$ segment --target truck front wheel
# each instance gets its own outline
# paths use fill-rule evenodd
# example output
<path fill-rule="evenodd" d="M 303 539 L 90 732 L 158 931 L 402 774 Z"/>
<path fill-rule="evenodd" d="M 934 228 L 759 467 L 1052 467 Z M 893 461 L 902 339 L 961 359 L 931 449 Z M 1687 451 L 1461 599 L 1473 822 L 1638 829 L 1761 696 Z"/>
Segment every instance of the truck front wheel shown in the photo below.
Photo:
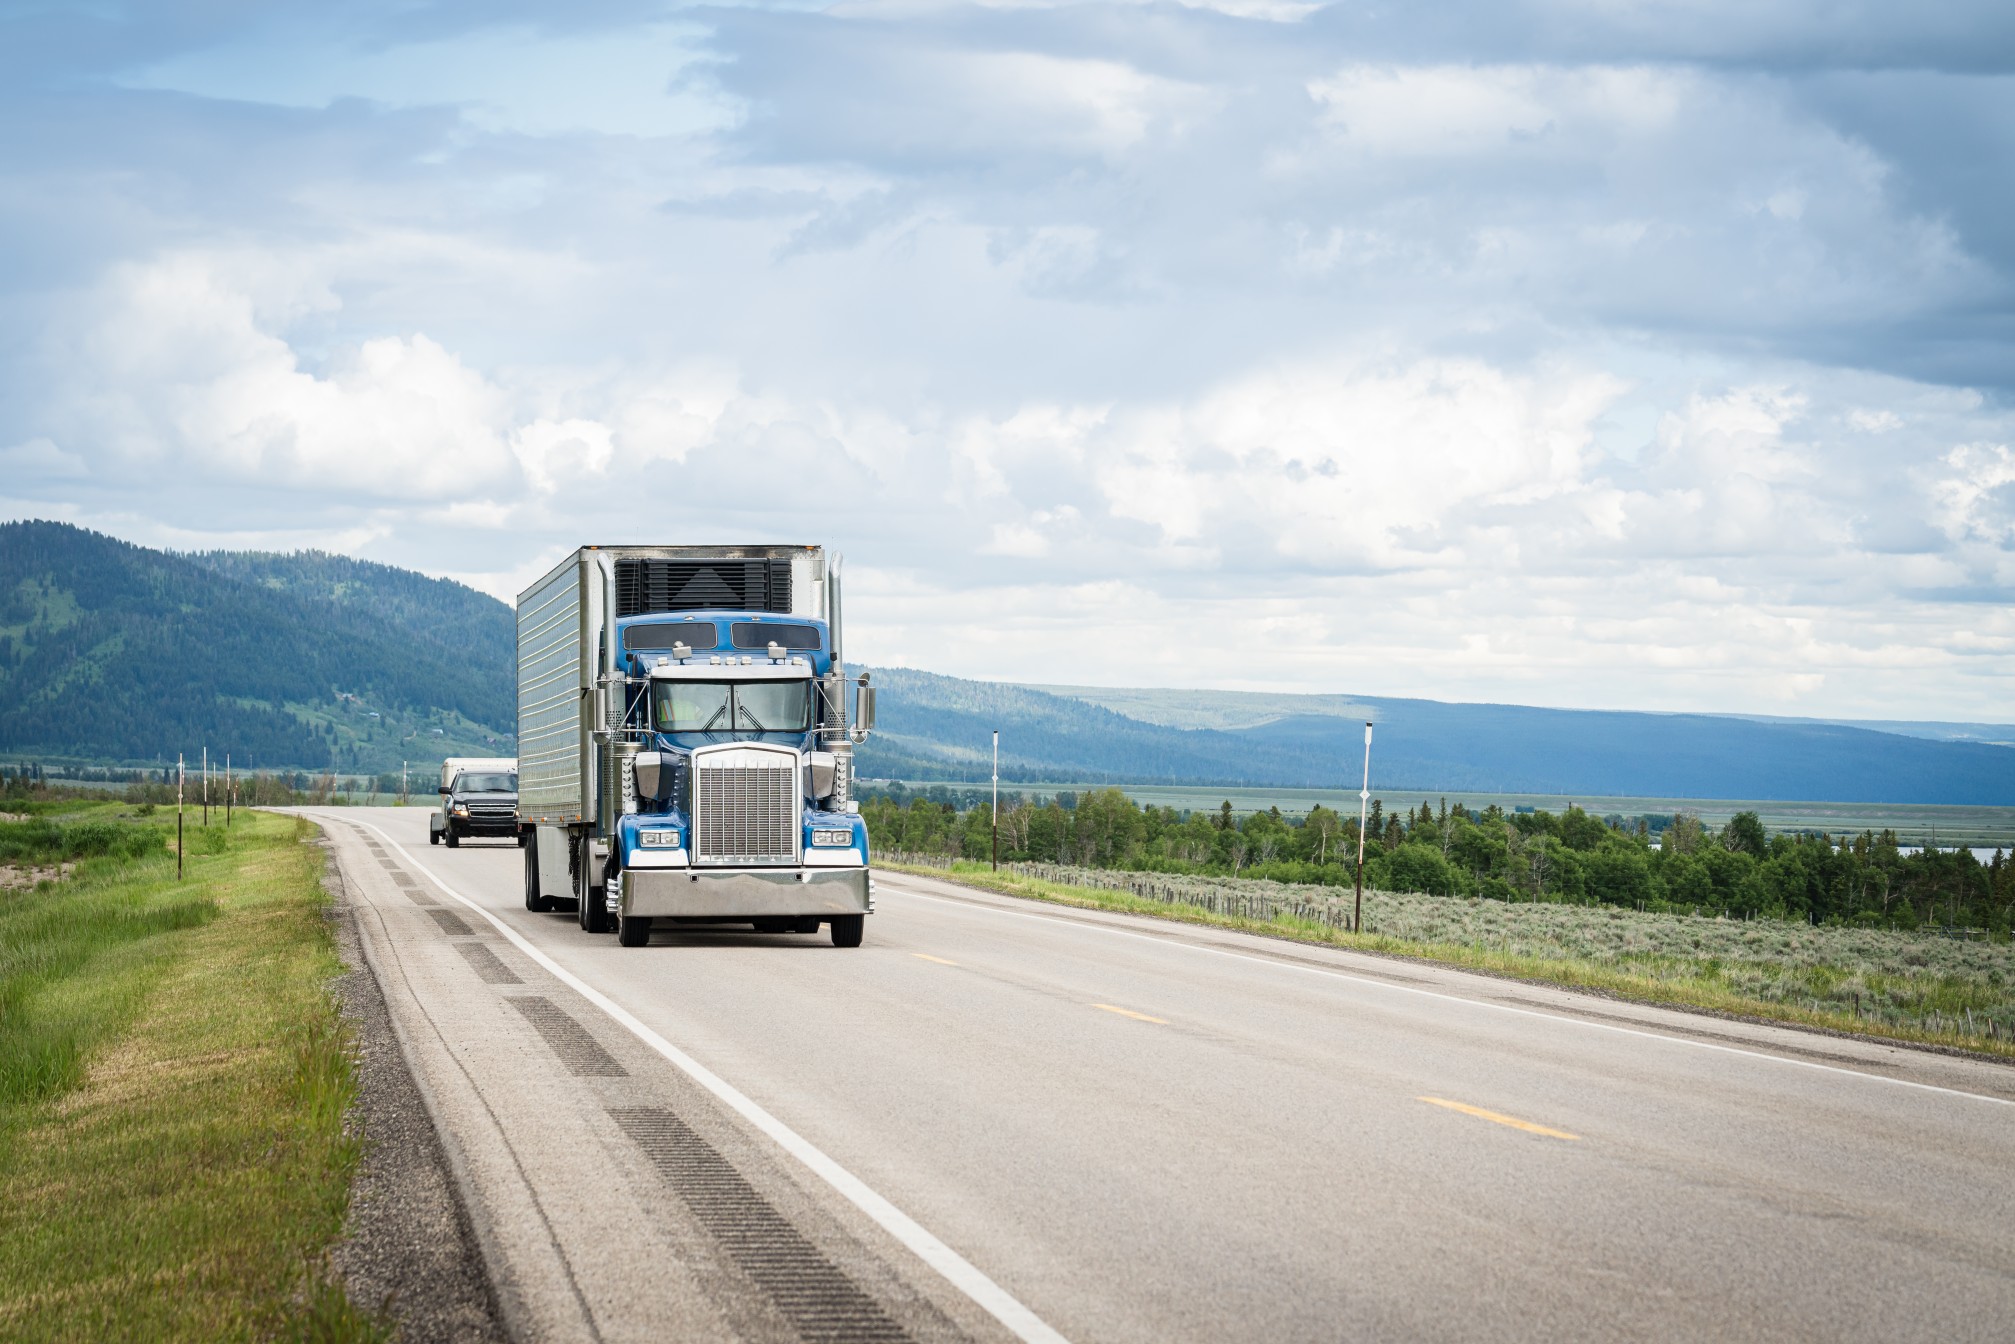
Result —
<path fill-rule="evenodd" d="M 460 836 L 456 827 L 451 822 L 445 830 L 445 844 L 451 848 L 459 848 Z"/>
<path fill-rule="evenodd" d="M 862 945 L 864 934 L 864 915 L 857 914 L 844 916 L 835 916 L 830 920 L 832 942 L 835 947 L 846 948 L 855 948 Z"/>
<path fill-rule="evenodd" d="M 652 922 L 649 917 L 635 916 L 622 916 L 618 922 L 618 939 L 621 946 L 628 947 L 644 947 L 649 942 Z"/>

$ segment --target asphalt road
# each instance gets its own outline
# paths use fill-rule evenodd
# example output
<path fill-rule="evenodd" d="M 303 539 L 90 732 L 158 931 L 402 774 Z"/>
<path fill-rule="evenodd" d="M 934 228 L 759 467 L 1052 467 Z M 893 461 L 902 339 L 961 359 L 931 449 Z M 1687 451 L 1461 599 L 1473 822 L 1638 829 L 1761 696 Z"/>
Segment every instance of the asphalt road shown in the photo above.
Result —
<path fill-rule="evenodd" d="M 824 937 L 662 933 L 640 950 L 522 908 L 520 852 L 500 845 L 429 850 L 420 809 L 325 811 L 391 1005 L 476 1205 L 471 1214 L 502 1272 L 506 1316 L 540 1338 L 1065 1338 L 1078 1341 L 1417 1339 L 2008 1340 L 2015 1329 L 2015 1068 L 1649 1009 L 1372 957 L 992 897 L 927 880 L 881 875 L 864 948 L 835 950 Z M 799 1259 L 765 1269 L 761 1247 L 782 1239 Z M 791 1282 L 819 1290 L 794 1307 Z"/>

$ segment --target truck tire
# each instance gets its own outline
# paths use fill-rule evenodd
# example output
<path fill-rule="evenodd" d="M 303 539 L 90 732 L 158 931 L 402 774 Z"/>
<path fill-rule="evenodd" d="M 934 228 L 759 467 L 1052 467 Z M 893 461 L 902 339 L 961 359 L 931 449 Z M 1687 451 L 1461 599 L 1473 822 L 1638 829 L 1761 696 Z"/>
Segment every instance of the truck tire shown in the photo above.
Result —
<path fill-rule="evenodd" d="M 835 947 L 846 948 L 856 948 L 862 945 L 864 934 L 864 914 L 834 916 L 830 921 L 832 942 Z"/>
<path fill-rule="evenodd" d="M 518 835 L 518 847 L 525 848 L 531 844 L 531 838 L 533 833 L 530 828 L 521 828 Z"/>
<path fill-rule="evenodd" d="M 525 886 L 524 897 L 526 909 L 542 913 L 552 910 L 553 899 L 542 894 L 536 844 L 526 843 L 525 848 Z"/>
<path fill-rule="evenodd" d="M 451 822 L 445 831 L 445 844 L 450 848 L 458 848 L 460 841 L 460 834 Z"/>
<path fill-rule="evenodd" d="M 642 947 L 649 943 L 652 924 L 650 917 L 636 916 L 620 917 L 618 924 L 618 942 L 625 947 Z"/>
<path fill-rule="evenodd" d="M 592 860 L 584 853 L 577 882 L 577 911 L 579 927 L 585 932 L 599 934 L 610 932 L 610 920 L 604 904 L 603 889 L 592 884 Z"/>

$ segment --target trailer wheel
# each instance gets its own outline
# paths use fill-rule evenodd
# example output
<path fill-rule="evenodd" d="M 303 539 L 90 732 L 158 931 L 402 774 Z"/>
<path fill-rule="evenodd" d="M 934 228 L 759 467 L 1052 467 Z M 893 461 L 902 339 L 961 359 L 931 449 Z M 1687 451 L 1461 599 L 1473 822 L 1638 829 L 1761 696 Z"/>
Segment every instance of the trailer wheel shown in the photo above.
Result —
<path fill-rule="evenodd" d="M 862 945 L 864 934 L 864 915 L 856 914 L 844 916 L 835 916 L 830 921 L 832 942 L 835 947 L 846 948 L 855 948 Z"/>
<path fill-rule="evenodd" d="M 451 823 L 445 831 L 445 844 L 451 848 L 459 848 L 460 838 L 459 832 Z"/>
<path fill-rule="evenodd" d="M 524 901 L 527 909 L 536 912 L 546 912 L 552 909 L 553 899 L 542 894 L 536 844 L 530 840 L 528 831 L 525 847 L 525 882 Z"/>
<path fill-rule="evenodd" d="M 652 922 L 651 917 L 635 916 L 622 916 L 618 922 L 618 942 L 625 947 L 641 947 L 648 944 L 651 932 Z"/>
<path fill-rule="evenodd" d="M 429 841 L 431 846 L 438 846 L 441 842 L 441 832 L 430 830 L 429 835 Z"/>

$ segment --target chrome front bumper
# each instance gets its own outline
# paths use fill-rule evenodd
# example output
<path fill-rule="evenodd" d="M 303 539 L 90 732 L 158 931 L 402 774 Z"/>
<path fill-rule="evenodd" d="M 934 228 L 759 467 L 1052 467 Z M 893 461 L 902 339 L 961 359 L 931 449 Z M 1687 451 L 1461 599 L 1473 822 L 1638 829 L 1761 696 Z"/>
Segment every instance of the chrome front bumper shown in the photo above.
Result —
<path fill-rule="evenodd" d="M 622 873 L 621 896 L 613 905 L 615 912 L 625 916 L 739 920 L 776 916 L 819 917 L 866 913 L 872 910 L 868 869 L 789 868 L 765 870 L 625 869 Z"/>

